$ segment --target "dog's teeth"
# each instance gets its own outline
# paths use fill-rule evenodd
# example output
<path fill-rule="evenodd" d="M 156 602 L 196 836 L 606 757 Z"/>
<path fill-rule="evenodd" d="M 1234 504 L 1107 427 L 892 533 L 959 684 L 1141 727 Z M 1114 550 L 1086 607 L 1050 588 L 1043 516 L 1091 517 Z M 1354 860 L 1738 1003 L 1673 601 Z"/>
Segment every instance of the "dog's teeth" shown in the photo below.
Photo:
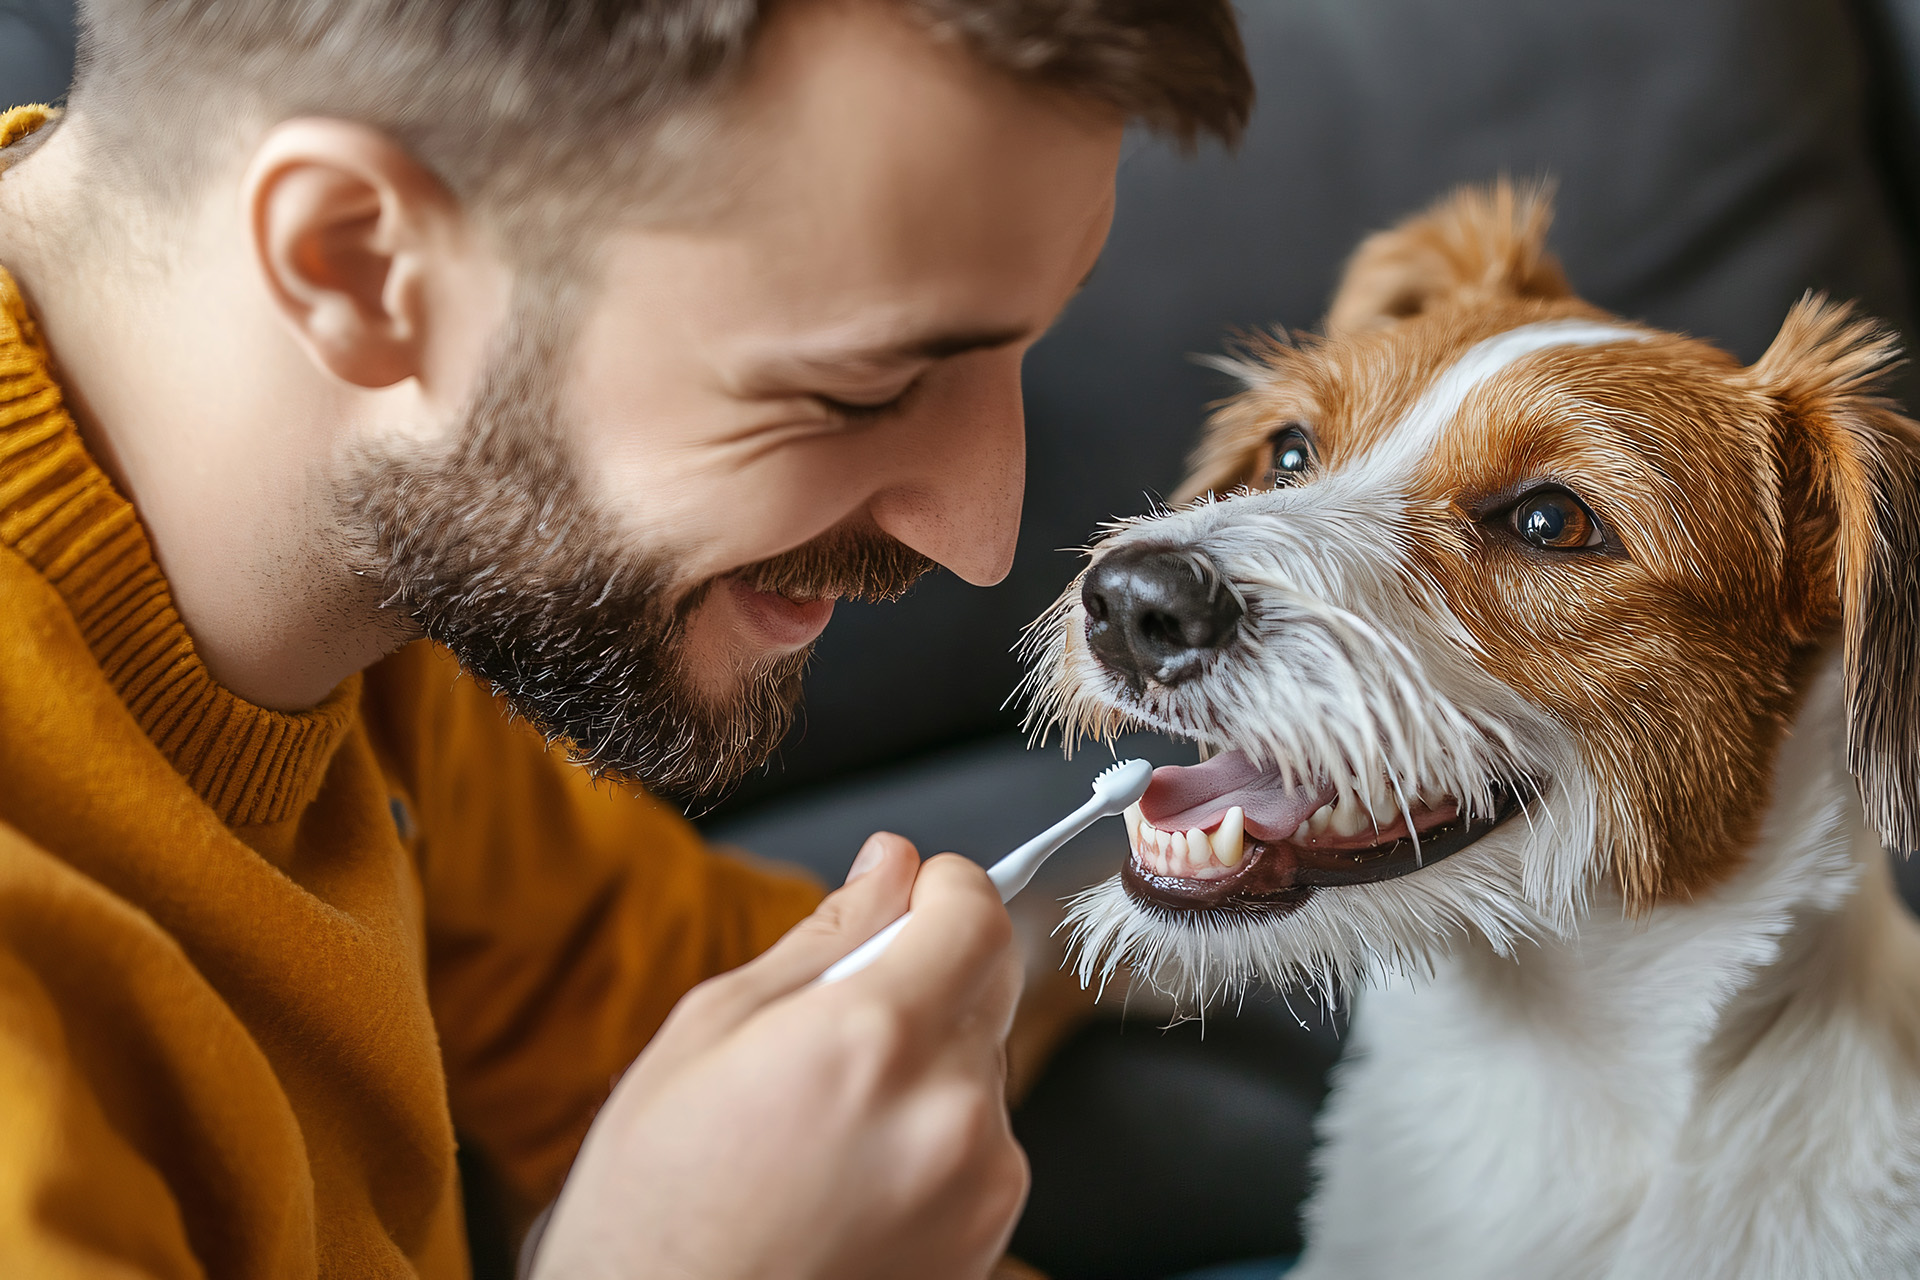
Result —
<path fill-rule="evenodd" d="M 1329 803 L 1315 810 L 1308 820 L 1309 834 L 1315 836 L 1325 834 L 1331 826 L 1333 818 L 1333 804 Z"/>
<path fill-rule="evenodd" d="M 1224 868 L 1231 869 L 1239 866 L 1244 854 L 1244 811 L 1239 805 L 1230 807 L 1218 828 L 1207 837 L 1215 861 Z"/>
<path fill-rule="evenodd" d="M 1139 802 L 1136 802 L 1126 808 L 1123 815 L 1126 826 L 1130 848 L 1137 851 L 1141 848 L 1140 834 L 1144 819 Z"/>
<path fill-rule="evenodd" d="M 1331 828 L 1337 834 L 1344 837 L 1356 836 L 1370 824 L 1370 817 L 1356 795 L 1336 805 L 1331 816 Z"/>
<path fill-rule="evenodd" d="M 1291 842 L 1298 844 L 1303 844 L 1310 840 L 1312 833 L 1310 820 L 1302 820 L 1290 837 Z"/>
<path fill-rule="evenodd" d="M 1197 870 L 1207 867 L 1212 861 L 1212 849 L 1208 835 L 1199 828 L 1189 829 L 1185 834 L 1189 855 L 1190 864 Z"/>
<path fill-rule="evenodd" d="M 1398 799 L 1391 779 L 1383 774 L 1372 778 L 1366 794 L 1366 805 L 1372 824 L 1377 827 L 1390 824 L 1397 811 Z"/>

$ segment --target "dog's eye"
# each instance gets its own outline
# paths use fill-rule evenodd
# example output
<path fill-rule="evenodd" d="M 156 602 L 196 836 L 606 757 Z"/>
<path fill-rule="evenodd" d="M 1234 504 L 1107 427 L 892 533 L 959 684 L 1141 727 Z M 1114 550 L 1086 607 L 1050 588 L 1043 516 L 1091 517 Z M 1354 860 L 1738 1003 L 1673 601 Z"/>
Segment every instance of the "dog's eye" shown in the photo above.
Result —
<path fill-rule="evenodd" d="M 1313 467 L 1315 460 L 1312 442 L 1304 428 L 1297 425 L 1289 425 L 1276 432 L 1271 439 L 1271 458 L 1268 483 L 1276 486 L 1294 483 L 1305 476 Z"/>
<path fill-rule="evenodd" d="M 1508 518 L 1514 532 L 1531 545 L 1550 550 L 1577 550 L 1602 546 L 1604 539 L 1600 525 L 1578 498 L 1564 489 L 1546 488 L 1529 494 L 1512 507 Z"/>

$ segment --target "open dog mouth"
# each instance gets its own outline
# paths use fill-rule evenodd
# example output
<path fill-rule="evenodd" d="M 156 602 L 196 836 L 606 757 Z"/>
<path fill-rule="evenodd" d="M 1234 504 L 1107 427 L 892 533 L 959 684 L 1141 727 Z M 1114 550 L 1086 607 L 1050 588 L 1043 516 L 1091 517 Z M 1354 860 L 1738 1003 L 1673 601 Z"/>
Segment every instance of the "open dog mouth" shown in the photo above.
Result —
<path fill-rule="evenodd" d="M 1136 901 L 1177 910 L 1244 909 L 1286 913 L 1302 905 L 1315 888 L 1373 883 L 1411 873 L 1462 850 L 1510 819 L 1522 807 L 1513 788 L 1494 782 L 1487 812 L 1465 813 L 1455 797 L 1397 793 L 1384 776 L 1359 785 L 1343 796 L 1331 782 L 1299 783 L 1289 771 L 1257 767 L 1243 753 L 1231 750 L 1197 766 L 1158 768 L 1144 799 L 1125 814 L 1132 852 L 1122 872 L 1123 883 Z"/>

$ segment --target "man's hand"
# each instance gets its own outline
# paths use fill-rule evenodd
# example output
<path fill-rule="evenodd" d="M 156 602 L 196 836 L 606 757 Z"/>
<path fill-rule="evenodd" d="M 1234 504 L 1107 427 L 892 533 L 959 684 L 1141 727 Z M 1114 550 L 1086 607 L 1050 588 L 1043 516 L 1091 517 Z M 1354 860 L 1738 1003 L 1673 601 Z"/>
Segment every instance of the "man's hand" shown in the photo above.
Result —
<path fill-rule="evenodd" d="M 536 1280 L 615 1277 L 979 1279 L 1001 1254 L 1027 1192 L 1027 1161 L 1011 1134 L 1003 1099 L 1006 1038 L 1021 980 L 1008 915 L 981 869 L 950 854 L 920 864 L 912 845 L 896 835 L 870 838 L 844 886 L 760 959 L 691 991 L 619 1083 L 586 1139 L 539 1247 Z M 915 918 L 872 966 L 835 985 L 808 987 L 815 976 L 909 907 Z"/>

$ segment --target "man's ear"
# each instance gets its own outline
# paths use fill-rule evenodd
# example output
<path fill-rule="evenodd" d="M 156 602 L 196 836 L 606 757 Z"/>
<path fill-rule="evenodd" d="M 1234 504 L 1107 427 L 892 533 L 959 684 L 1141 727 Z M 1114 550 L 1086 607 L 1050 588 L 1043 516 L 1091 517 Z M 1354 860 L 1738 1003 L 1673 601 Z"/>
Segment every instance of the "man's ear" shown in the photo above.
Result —
<path fill-rule="evenodd" d="M 1848 752 L 1869 823 L 1888 846 L 1908 856 L 1920 849 L 1920 428 L 1878 393 L 1898 359 L 1896 339 L 1843 306 L 1809 295 L 1791 311 L 1772 345 L 1745 377 L 1783 409 L 1784 504 L 1797 553 L 1833 575 L 1807 585 L 1831 603 L 1836 588 L 1843 623 L 1848 705 Z"/>
<path fill-rule="evenodd" d="M 1381 329 L 1445 303 L 1517 298 L 1555 299 L 1572 293 L 1558 261 L 1545 250 L 1545 239 L 1552 218 L 1551 191 L 1544 183 L 1520 188 L 1504 177 L 1489 187 L 1463 186 L 1394 228 L 1368 236 L 1349 261 L 1325 322 L 1328 333 Z"/>
<path fill-rule="evenodd" d="M 333 119 L 296 119 L 272 128 L 255 153 L 242 192 L 254 249 L 270 293 L 302 344 L 317 363 L 343 381 L 368 388 L 384 387 L 421 372 L 428 277 L 436 253 L 444 251 L 461 220 L 458 205 L 435 177 L 388 137 L 366 126 Z"/>

